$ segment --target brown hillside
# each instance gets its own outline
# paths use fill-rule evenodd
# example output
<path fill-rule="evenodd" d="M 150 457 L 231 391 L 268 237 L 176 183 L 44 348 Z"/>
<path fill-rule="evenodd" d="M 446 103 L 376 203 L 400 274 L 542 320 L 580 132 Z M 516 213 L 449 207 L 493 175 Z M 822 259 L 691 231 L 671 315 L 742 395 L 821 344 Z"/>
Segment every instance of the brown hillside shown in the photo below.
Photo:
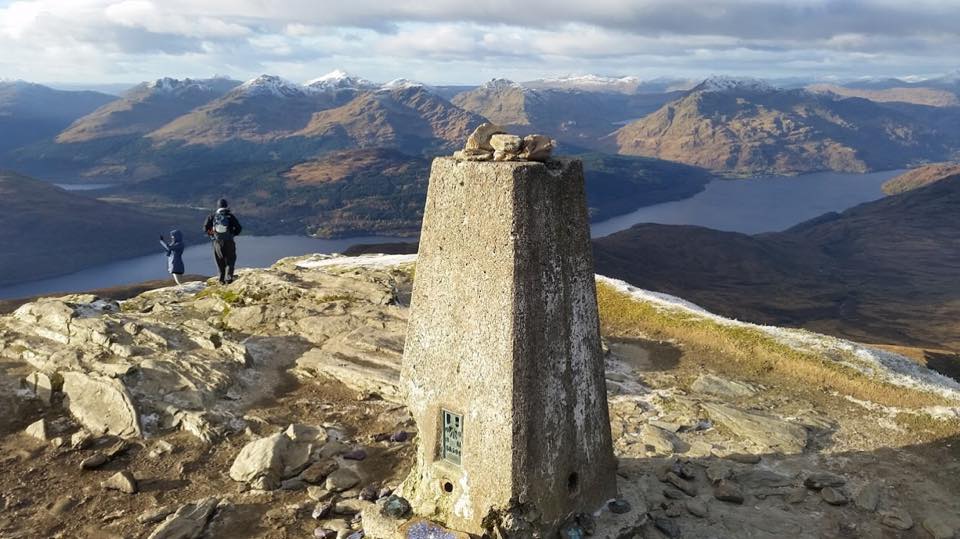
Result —
<path fill-rule="evenodd" d="M 911 170 L 886 182 L 883 186 L 883 191 L 889 195 L 893 195 L 898 194 L 928 185 L 932 183 L 960 173 L 960 163 L 939 163 L 918 167 Z"/>
<path fill-rule="evenodd" d="M 838 99 L 801 90 L 762 89 L 733 87 L 720 90 L 706 88 L 702 85 L 680 99 L 670 102 L 648 116 L 625 126 L 607 140 L 622 154 L 655 157 L 682 162 L 733 175 L 749 175 L 763 173 L 792 174 L 824 170 L 855 172 L 895 168 L 917 160 L 944 158 L 956 137 L 941 137 L 932 126 L 905 113 L 862 99 Z"/>
<path fill-rule="evenodd" d="M 120 99 L 107 104 L 78 120 L 57 136 L 56 141 L 63 144 L 85 142 L 114 137 L 144 135 L 226 93 L 237 82 L 224 79 L 215 79 L 204 81 L 161 79 L 153 83 L 139 85 Z"/>
<path fill-rule="evenodd" d="M 409 149 L 416 145 L 422 146 L 424 142 L 437 141 L 441 146 L 456 147 L 485 119 L 464 110 L 421 87 L 413 86 L 374 92 L 366 92 L 343 106 L 315 113 L 304 128 L 291 135 L 311 138 L 329 137 L 345 139 L 355 146 L 365 148 L 388 146 Z"/>

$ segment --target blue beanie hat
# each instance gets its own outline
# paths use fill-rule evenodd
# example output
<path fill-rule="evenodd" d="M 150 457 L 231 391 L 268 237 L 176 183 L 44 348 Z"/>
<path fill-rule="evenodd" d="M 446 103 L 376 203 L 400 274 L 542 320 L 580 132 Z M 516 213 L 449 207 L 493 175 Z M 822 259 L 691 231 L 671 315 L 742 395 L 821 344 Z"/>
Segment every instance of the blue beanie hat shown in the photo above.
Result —
<path fill-rule="evenodd" d="M 224 198 L 222 198 L 218 200 L 218 208 L 227 208 L 228 206 L 228 201 Z"/>

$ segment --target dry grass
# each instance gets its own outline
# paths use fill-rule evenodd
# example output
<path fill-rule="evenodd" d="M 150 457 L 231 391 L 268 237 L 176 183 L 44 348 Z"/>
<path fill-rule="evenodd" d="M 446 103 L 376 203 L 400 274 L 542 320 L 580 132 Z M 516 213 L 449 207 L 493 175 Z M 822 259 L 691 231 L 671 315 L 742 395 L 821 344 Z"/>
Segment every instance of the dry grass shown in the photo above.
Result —
<path fill-rule="evenodd" d="M 950 419 L 947 420 L 934 418 L 927 414 L 905 413 L 898 413 L 894 418 L 897 424 L 904 428 L 912 434 L 925 439 L 936 439 L 954 436 L 960 431 L 960 420 Z"/>
<path fill-rule="evenodd" d="M 722 370 L 734 368 L 740 373 L 778 385 L 787 384 L 810 391 L 831 391 L 888 406 L 911 408 L 951 404 L 938 395 L 900 387 L 871 378 L 851 368 L 813 353 L 799 351 L 776 341 L 762 332 L 749 328 L 722 325 L 710 320 L 695 316 L 657 309 L 653 305 L 639 301 L 603 283 L 598 283 L 598 300 L 603 334 L 626 337 L 642 335 L 652 338 L 682 342 L 688 350 L 699 350 L 704 360 Z"/>

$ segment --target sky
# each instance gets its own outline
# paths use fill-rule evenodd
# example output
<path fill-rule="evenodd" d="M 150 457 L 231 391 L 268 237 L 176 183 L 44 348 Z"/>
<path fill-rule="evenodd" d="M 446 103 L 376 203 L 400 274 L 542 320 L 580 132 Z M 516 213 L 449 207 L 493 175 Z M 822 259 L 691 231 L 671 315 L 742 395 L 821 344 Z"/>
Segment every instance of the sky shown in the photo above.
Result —
<path fill-rule="evenodd" d="M 95 84 L 137 82 L 162 77 L 207 77 L 219 74 L 243 80 L 266 73 L 302 82 L 338 68 L 378 82 L 403 77 L 434 84 L 474 84 L 497 77 L 524 80 L 556 76 L 593 74 L 655 78 L 695 78 L 718 74 L 767 78 L 926 77 L 960 69 L 960 0 L 268 0 L 0 0 L 0 78 Z"/>

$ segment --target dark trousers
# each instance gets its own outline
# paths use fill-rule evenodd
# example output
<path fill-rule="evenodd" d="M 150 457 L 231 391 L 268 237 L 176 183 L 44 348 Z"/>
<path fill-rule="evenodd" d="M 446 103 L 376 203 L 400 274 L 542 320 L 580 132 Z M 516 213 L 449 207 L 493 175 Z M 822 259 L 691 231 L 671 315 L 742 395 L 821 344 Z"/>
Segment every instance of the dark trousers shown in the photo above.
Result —
<path fill-rule="evenodd" d="M 234 269 L 236 262 L 236 245 L 234 239 L 224 240 L 217 239 L 213 243 L 215 260 L 217 264 L 219 272 L 219 281 L 222 283 L 231 283 L 234 279 Z"/>

